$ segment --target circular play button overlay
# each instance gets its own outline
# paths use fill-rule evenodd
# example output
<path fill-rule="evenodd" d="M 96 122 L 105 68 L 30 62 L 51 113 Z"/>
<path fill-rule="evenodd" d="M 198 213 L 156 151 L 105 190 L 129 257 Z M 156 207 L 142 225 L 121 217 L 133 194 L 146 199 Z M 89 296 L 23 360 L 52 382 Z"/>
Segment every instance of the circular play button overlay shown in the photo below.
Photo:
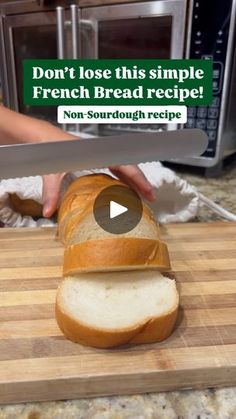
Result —
<path fill-rule="evenodd" d="M 106 188 L 98 195 L 95 201 L 93 210 L 95 219 L 101 228 L 106 231 L 113 234 L 124 234 L 134 229 L 141 220 L 143 208 L 141 199 L 139 197 L 136 192 L 127 187 L 118 185 L 114 185 Z"/>

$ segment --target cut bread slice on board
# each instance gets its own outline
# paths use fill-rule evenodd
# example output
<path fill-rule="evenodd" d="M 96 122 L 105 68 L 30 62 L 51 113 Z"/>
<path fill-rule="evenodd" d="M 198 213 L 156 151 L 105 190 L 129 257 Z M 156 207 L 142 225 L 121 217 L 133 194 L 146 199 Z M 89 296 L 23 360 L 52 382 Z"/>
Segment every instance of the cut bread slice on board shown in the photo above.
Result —
<path fill-rule="evenodd" d="M 162 341 L 170 335 L 175 324 L 178 310 L 179 299 L 175 281 L 163 276 L 160 272 L 147 270 L 139 271 L 112 273 L 81 274 L 76 277 L 68 277 L 63 280 L 58 291 L 56 303 L 56 318 L 60 328 L 68 339 L 86 345 L 104 348 L 130 343 L 138 344 Z"/>
<path fill-rule="evenodd" d="M 153 240 L 127 237 L 125 238 L 91 240 L 75 245 L 70 246 L 65 249 L 64 256 L 63 276 L 74 275 L 83 272 L 94 272 L 117 271 L 122 271 L 138 269 L 155 269 L 159 271 L 165 271 L 170 270 L 170 261 L 167 247 L 165 243 L 157 240 Z"/>

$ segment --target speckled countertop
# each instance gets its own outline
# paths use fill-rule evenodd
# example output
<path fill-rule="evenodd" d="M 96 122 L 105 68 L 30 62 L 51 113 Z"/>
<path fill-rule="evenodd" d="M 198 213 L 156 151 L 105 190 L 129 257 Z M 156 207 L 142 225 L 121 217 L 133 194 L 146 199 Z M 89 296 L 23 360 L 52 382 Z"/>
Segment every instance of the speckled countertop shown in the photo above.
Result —
<path fill-rule="evenodd" d="M 32 403 L 4 406 L 0 407 L 0 419 L 70 419 L 74 418 L 79 419 L 164 419 L 236 419 L 236 388 L 225 388 L 221 389 L 210 389 L 199 391 L 190 390 L 186 391 L 152 394 L 125 396 L 108 397 L 67 401 L 36 403 Z M 207 179 L 201 175 L 193 173 L 190 169 L 182 168 L 177 171 L 180 176 L 198 188 L 198 190 L 222 206 L 236 214 L 236 159 L 228 164 L 219 178 L 211 178 Z M 212 221 L 221 219 L 206 208 L 201 208 L 195 221 Z"/>
<path fill-rule="evenodd" d="M 195 186 L 198 190 L 200 192 L 212 200 L 216 203 L 228 210 L 236 214 L 236 155 L 226 164 L 222 172 L 221 176 L 214 178 L 206 178 L 196 170 L 194 175 L 194 171 L 187 168 L 177 168 L 178 175 L 186 180 L 191 184 Z M 222 220 L 222 218 L 210 211 L 205 207 L 200 209 L 198 216 L 192 221 L 203 221 L 201 222 Z"/>

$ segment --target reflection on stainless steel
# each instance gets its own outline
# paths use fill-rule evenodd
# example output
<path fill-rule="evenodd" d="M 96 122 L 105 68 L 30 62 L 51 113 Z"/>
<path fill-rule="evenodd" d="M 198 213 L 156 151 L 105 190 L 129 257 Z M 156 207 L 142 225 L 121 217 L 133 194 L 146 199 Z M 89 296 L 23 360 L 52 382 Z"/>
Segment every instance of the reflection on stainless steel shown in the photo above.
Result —
<path fill-rule="evenodd" d="M 86 8 L 82 10 L 82 19 L 93 23 L 95 29 L 90 31 L 85 27 L 81 26 L 82 52 L 82 56 L 88 58 L 113 58 L 144 59 L 157 58 L 161 59 L 176 58 L 182 58 L 184 49 L 184 31 L 186 11 L 186 0 L 164 0 L 160 1 L 131 4 L 114 5 L 110 6 Z M 114 125 L 112 129 L 103 125 L 99 127 L 99 134 L 108 135 L 119 131 L 119 127 Z M 134 124 L 126 131 L 131 132 L 136 129 L 136 131 L 143 132 L 142 128 Z M 178 125 L 172 124 L 166 124 L 163 129 L 176 129 Z M 125 132 L 121 127 L 120 133 Z M 157 129 L 153 127 L 154 133 Z"/>

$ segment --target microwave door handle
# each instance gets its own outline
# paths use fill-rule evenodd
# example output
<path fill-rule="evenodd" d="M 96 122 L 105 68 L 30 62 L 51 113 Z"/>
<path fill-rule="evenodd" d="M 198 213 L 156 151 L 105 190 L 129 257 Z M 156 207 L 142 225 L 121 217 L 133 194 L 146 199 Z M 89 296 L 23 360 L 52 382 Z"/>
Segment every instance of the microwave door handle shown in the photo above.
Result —
<path fill-rule="evenodd" d="M 80 8 L 76 5 L 75 4 L 70 6 L 71 14 L 71 42 L 72 58 L 75 59 L 82 59 L 81 46 L 81 40 L 80 35 L 82 26 L 89 30 L 94 29 L 93 24 L 91 21 L 81 19 Z M 79 132 L 81 127 L 80 128 L 80 124 L 74 124 L 75 128 L 77 132 Z"/>
<path fill-rule="evenodd" d="M 58 59 L 64 59 L 65 57 L 65 34 L 64 30 L 65 26 L 65 9 L 60 6 L 59 5 L 56 9 L 57 23 L 57 55 Z"/>
<path fill-rule="evenodd" d="M 77 59 L 80 58 L 79 55 L 78 39 L 79 21 L 79 16 L 77 4 L 76 6 L 75 4 L 70 6 L 71 12 L 71 30 L 72 50 L 72 57 L 73 59 Z"/>
<path fill-rule="evenodd" d="M 14 47 L 13 30 L 11 26 L 8 30 L 9 38 L 10 42 L 10 46 L 9 50 L 10 54 L 10 61 L 11 65 L 10 70 L 10 77 L 12 77 L 12 81 L 13 99 L 13 103 L 8 103 L 12 105 L 13 105 L 15 111 L 19 111 L 18 91 L 17 88 L 16 69 L 15 56 L 14 51 Z"/>
<path fill-rule="evenodd" d="M 77 5 L 74 4 L 70 6 L 71 14 L 71 40 L 72 54 L 72 58 L 75 59 L 81 58 L 80 57 L 79 44 L 78 40 L 79 26 L 79 9 Z M 80 125 L 78 124 L 74 124 L 75 129 L 76 133 L 80 131 Z"/>
<path fill-rule="evenodd" d="M 59 6 L 57 7 L 56 7 L 57 27 L 57 55 L 58 59 L 64 59 L 65 57 L 65 30 L 64 32 L 65 24 L 65 11 L 63 7 Z M 62 129 L 64 130 L 68 129 L 67 128 L 66 124 L 61 124 Z"/>
<path fill-rule="evenodd" d="M 82 59 L 81 46 L 81 30 L 82 28 L 88 30 L 93 30 L 96 36 L 94 37 L 97 39 L 95 22 L 89 20 L 83 19 L 81 19 L 81 9 L 75 5 L 71 5 L 70 7 L 71 11 L 71 25 L 72 47 L 72 58 L 75 59 Z"/>
<path fill-rule="evenodd" d="M 86 19 L 81 18 L 80 8 L 79 10 L 79 15 L 78 19 L 79 25 L 79 58 L 83 58 L 82 43 L 81 35 L 83 30 L 83 32 L 85 36 L 86 32 L 91 34 L 92 32 L 93 45 L 92 51 L 93 50 L 92 58 L 89 54 L 89 58 L 97 59 L 98 58 L 98 25 L 97 21 Z M 91 124 L 84 130 L 90 134 L 94 135 L 98 135 L 98 124 Z M 89 37 L 86 42 L 90 42 Z"/>

